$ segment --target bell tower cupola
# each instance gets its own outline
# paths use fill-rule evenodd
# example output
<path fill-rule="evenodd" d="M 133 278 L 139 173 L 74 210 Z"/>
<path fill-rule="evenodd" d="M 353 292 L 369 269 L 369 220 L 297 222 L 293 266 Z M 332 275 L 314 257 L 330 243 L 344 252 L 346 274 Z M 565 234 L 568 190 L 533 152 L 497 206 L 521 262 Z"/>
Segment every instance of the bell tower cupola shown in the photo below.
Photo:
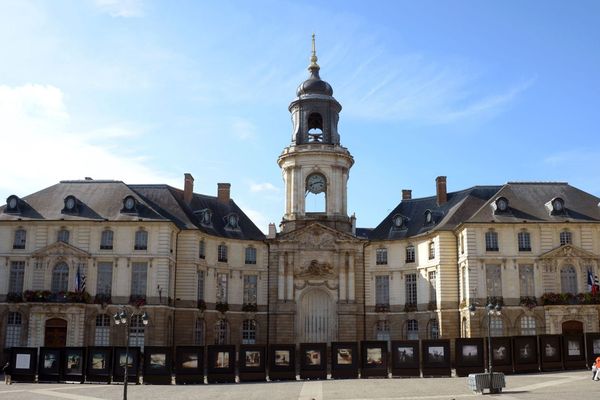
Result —
<path fill-rule="evenodd" d="M 348 150 L 340 144 L 338 129 L 339 114 L 342 108 L 340 104 L 333 96 L 333 90 L 330 84 L 321 79 L 315 43 L 315 34 L 312 38 L 312 50 L 308 70 L 310 74 L 309 78 L 300 84 L 296 92 L 296 97 L 289 106 L 292 119 L 292 136 L 290 145 L 284 149 L 278 160 L 284 179 L 286 191 L 285 213 L 282 222 L 282 232 L 294 230 L 316 221 L 341 231 L 351 232 L 351 221 L 347 214 L 347 183 L 350 169 L 354 161 Z"/>
<path fill-rule="evenodd" d="M 292 143 L 297 145 L 310 143 L 341 144 L 337 128 L 339 116 L 342 107 L 333 96 L 333 90 L 330 84 L 320 78 L 318 60 L 315 45 L 315 38 L 313 33 L 312 42 L 312 52 L 308 69 L 310 73 L 309 78 L 300 84 L 296 92 L 297 98 L 289 105 L 289 110 L 292 115 L 293 126 Z"/>

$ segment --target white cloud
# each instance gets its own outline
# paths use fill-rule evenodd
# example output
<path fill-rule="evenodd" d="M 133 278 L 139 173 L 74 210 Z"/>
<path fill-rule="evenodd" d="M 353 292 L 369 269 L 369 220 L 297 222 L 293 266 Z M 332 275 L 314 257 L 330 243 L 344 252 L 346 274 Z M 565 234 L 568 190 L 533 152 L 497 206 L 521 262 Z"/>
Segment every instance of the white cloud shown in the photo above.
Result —
<path fill-rule="evenodd" d="M 143 5 L 142 0 L 94 0 L 94 4 L 100 11 L 108 14 L 113 17 L 125 17 L 123 18 L 139 17 L 143 16 Z"/>
<path fill-rule="evenodd" d="M 231 127 L 234 135 L 238 138 L 242 140 L 250 140 L 255 138 L 257 130 L 256 126 L 251 121 L 244 119 L 240 118 L 236 118 L 233 122 Z"/>
<path fill-rule="evenodd" d="M 133 142 L 127 142 L 128 138 L 134 137 L 138 133 L 119 125 L 102 127 L 86 132 L 71 132 L 71 120 L 73 116 L 69 115 L 62 91 L 55 86 L 27 84 L 23 86 L 13 87 L 0 85 L 0 139 L 3 144 L 2 160 L 8 171 L 0 175 L 0 197 L 13 193 L 23 196 L 55 183 L 63 179 L 81 179 L 86 176 L 98 179 L 118 179 L 130 183 L 142 183 L 163 182 L 176 185 L 180 180 L 168 176 L 149 166 L 149 159 L 137 153 Z"/>
<path fill-rule="evenodd" d="M 259 183 L 251 182 L 250 184 L 250 188 L 251 192 L 256 193 L 266 192 L 277 193 L 279 192 L 279 188 L 272 184 L 267 182 L 263 183 Z"/>

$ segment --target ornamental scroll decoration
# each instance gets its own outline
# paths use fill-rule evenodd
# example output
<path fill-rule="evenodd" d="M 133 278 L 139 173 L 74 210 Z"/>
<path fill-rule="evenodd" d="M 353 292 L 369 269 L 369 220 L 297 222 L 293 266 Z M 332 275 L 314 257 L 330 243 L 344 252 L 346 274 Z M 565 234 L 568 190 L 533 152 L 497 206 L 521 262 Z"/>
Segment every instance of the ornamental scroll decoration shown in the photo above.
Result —
<path fill-rule="evenodd" d="M 317 278 L 321 279 L 326 278 L 331 278 L 335 277 L 334 268 L 332 265 L 326 262 L 320 262 L 316 259 L 312 259 L 307 266 L 298 268 L 295 272 L 295 277 L 300 278 Z"/>

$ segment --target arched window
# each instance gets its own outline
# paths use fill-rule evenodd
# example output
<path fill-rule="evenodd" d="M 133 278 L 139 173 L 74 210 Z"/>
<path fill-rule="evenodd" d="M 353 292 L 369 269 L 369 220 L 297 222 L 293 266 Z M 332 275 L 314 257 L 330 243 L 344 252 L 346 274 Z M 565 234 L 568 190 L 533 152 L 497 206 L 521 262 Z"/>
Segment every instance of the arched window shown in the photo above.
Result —
<path fill-rule="evenodd" d="M 100 314 L 96 316 L 94 346 L 110 346 L 110 317 L 106 314 Z"/>
<path fill-rule="evenodd" d="M 431 319 L 429 322 L 429 330 L 428 328 L 429 334 L 429 339 L 438 339 L 439 337 L 439 324 L 437 319 Z"/>
<path fill-rule="evenodd" d="M 536 321 L 534 317 L 532 316 L 522 316 L 520 320 L 520 329 L 521 335 L 536 335 L 537 333 L 536 325 Z"/>
<path fill-rule="evenodd" d="M 100 249 L 103 250 L 112 250 L 113 248 L 113 239 L 114 235 L 112 230 L 107 230 L 102 231 L 101 238 Z"/>
<path fill-rule="evenodd" d="M 435 259 L 435 244 L 433 241 L 429 243 L 429 258 L 430 260 Z"/>
<path fill-rule="evenodd" d="M 496 316 L 492 316 L 491 322 L 490 331 L 491 336 L 497 337 L 498 336 L 503 336 L 504 332 L 503 320 L 500 317 Z"/>
<path fill-rule="evenodd" d="M 17 347 L 21 345 L 22 319 L 21 313 L 17 312 L 9 312 L 7 319 L 6 331 L 5 340 L 5 348 Z"/>
<path fill-rule="evenodd" d="M 215 344 L 226 344 L 228 343 L 229 333 L 229 328 L 228 323 L 225 319 L 221 319 L 216 322 L 215 327 Z"/>
<path fill-rule="evenodd" d="M 51 290 L 54 293 L 64 292 L 68 291 L 69 273 L 69 268 L 67 264 L 62 262 L 55 266 L 52 273 Z"/>
<path fill-rule="evenodd" d="M 226 245 L 224 244 L 220 244 L 218 247 L 218 261 L 221 262 L 227 262 L 228 260 L 228 249 Z"/>
<path fill-rule="evenodd" d="M 145 327 L 143 323 L 142 316 L 137 314 L 131 316 L 129 339 L 129 346 L 137 346 L 143 349 L 145 340 Z"/>
<path fill-rule="evenodd" d="M 577 294 L 577 276 L 575 268 L 572 266 L 567 266 L 562 268 L 560 273 L 561 277 L 561 289 L 562 293 L 568 293 Z"/>
<path fill-rule="evenodd" d="M 242 328 L 242 344 L 256 344 L 256 329 L 257 331 L 256 321 L 248 319 L 243 321 Z"/>
<path fill-rule="evenodd" d="M 491 230 L 485 233 L 485 237 L 486 251 L 499 251 L 498 236 L 497 232 Z"/>
<path fill-rule="evenodd" d="M 419 334 L 418 321 L 413 319 L 407 321 L 405 327 L 406 327 L 405 336 L 407 340 L 418 340 L 419 338 Z"/>
<path fill-rule="evenodd" d="M 194 343 L 197 345 L 204 345 L 205 329 L 205 324 L 203 319 L 197 319 L 195 324 L 194 337 Z"/>
<path fill-rule="evenodd" d="M 406 263 L 410 263 L 415 262 L 415 249 L 414 245 L 408 245 L 406 248 Z"/>
<path fill-rule="evenodd" d="M 379 340 L 389 341 L 390 339 L 390 332 L 389 321 L 385 320 L 379 320 L 381 321 L 377 321 L 375 328 L 376 332 L 376 339 Z"/>
<path fill-rule="evenodd" d="M 60 229 L 58 233 L 57 240 L 58 242 L 69 243 L 70 236 L 70 232 L 66 229 Z"/>
<path fill-rule="evenodd" d="M 135 234 L 135 239 L 134 250 L 147 250 L 148 240 L 148 232 L 144 230 L 140 229 Z"/>
<path fill-rule="evenodd" d="M 572 244 L 572 234 L 570 231 L 564 230 L 566 231 L 561 231 L 559 235 L 560 243 L 561 247 L 562 246 L 569 244 Z"/>
<path fill-rule="evenodd" d="M 25 249 L 26 241 L 26 231 L 23 229 L 17 229 L 14 234 L 13 249 Z"/>

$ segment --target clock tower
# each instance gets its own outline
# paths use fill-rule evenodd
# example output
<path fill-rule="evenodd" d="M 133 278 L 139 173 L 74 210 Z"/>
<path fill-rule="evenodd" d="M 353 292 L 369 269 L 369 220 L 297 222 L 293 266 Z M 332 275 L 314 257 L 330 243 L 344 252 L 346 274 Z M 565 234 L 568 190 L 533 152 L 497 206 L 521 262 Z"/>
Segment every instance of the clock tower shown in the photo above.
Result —
<path fill-rule="evenodd" d="M 311 222 L 317 221 L 322 224 L 343 232 L 351 233 L 351 221 L 347 214 L 347 183 L 350 169 L 355 161 L 347 149 L 341 145 L 338 130 L 339 111 L 343 108 L 334 97 L 331 85 L 320 78 L 315 47 L 314 34 L 312 40 L 312 53 L 309 67 L 310 77 L 297 88 L 297 96 L 289 106 L 293 124 L 291 144 L 284 149 L 278 160 L 285 184 L 285 213 L 281 224 L 282 232 L 289 232 L 305 226 Z M 316 209 L 307 210 L 308 204 L 318 204 Z"/>

